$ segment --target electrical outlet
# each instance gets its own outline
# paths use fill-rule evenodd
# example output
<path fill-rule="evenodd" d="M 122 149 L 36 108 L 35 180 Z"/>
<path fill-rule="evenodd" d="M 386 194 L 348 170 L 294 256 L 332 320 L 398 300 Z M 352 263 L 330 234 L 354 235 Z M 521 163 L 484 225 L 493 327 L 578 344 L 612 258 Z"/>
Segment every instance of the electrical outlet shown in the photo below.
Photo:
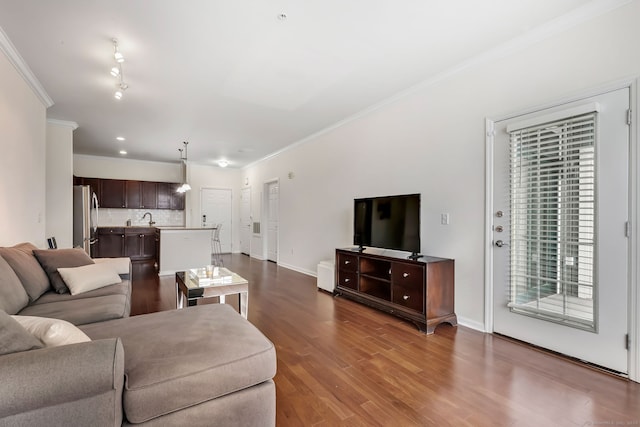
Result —
<path fill-rule="evenodd" d="M 450 221 L 450 217 L 449 213 L 441 213 L 441 225 L 449 225 Z"/>

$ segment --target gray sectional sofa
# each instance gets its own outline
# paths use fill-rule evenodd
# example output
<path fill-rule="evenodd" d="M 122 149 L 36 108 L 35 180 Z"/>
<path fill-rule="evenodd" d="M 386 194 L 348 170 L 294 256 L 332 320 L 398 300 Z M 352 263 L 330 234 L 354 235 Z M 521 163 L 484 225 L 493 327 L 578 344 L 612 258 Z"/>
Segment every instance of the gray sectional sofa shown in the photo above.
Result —
<path fill-rule="evenodd" d="M 249 322 L 227 305 L 213 304 L 129 317 L 131 296 L 130 270 L 124 273 L 120 260 L 121 282 L 73 295 L 65 291 L 55 274 L 57 263 L 74 269 L 73 265 L 88 261 L 68 260 L 79 255 L 68 250 L 41 251 L 28 243 L 0 249 L 0 386 L 0 426 L 114 426 L 125 425 L 158 426 L 186 425 L 193 426 L 275 426 L 275 385 L 276 359 L 274 345 Z M 36 339 L 21 348 L 22 338 L 33 339 L 15 320 L 23 321 L 26 315 L 69 321 L 87 336 L 82 342 L 52 346 Z"/>

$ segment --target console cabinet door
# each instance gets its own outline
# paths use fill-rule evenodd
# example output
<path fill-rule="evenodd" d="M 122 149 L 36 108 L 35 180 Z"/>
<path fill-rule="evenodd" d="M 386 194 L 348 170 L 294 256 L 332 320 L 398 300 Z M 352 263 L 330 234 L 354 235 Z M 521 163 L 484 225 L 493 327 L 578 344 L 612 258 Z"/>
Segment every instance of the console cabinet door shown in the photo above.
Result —
<path fill-rule="evenodd" d="M 424 307 L 425 297 L 424 293 L 425 273 L 425 268 L 422 266 L 396 262 L 392 264 L 392 284 L 393 302 L 404 307 L 414 310 L 420 313 L 424 313 Z"/>

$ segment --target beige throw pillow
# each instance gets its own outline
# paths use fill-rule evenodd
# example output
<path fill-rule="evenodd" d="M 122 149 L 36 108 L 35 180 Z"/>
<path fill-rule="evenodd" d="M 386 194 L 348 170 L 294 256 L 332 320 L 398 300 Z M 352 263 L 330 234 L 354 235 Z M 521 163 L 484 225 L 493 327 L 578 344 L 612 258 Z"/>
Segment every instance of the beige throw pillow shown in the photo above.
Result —
<path fill-rule="evenodd" d="M 91 264 L 83 266 L 71 268 L 58 268 L 58 272 L 69 289 L 71 294 L 75 295 L 86 292 L 117 283 L 121 283 L 122 280 L 113 267 L 106 264 Z"/>
<path fill-rule="evenodd" d="M 14 315 L 13 318 L 30 333 L 39 340 L 47 347 L 52 347 L 91 341 L 87 335 L 71 323 L 60 319 L 47 318 L 41 317 Z"/>
<path fill-rule="evenodd" d="M 118 274 L 130 274 L 130 264 L 131 262 L 129 257 L 117 257 L 115 258 L 94 258 L 93 261 L 97 264 L 107 264 L 113 267 Z"/>

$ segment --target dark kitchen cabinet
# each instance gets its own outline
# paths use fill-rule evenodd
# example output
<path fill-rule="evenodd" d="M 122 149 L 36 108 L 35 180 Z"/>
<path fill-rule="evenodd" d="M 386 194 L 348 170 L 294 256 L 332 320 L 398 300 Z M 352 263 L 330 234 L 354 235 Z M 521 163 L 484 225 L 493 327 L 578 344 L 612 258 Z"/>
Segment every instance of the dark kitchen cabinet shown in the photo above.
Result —
<path fill-rule="evenodd" d="M 156 187 L 157 191 L 157 209 L 172 209 L 172 189 L 174 184 L 158 182 Z"/>
<path fill-rule="evenodd" d="M 111 208 L 146 209 L 160 209 L 185 210 L 185 194 L 176 192 L 181 184 L 173 183 L 146 181 L 105 179 L 95 178 L 74 177 L 74 184 L 81 185 L 90 185 L 92 189 L 97 195 L 100 207 Z"/>
<path fill-rule="evenodd" d="M 101 182 L 101 189 L 99 199 L 101 207 L 108 208 L 126 208 L 126 180 L 102 179 Z"/>
<path fill-rule="evenodd" d="M 185 206 L 185 193 L 181 193 L 177 192 L 177 190 L 181 184 L 171 184 L 171 205 L 170 209 L 175 210 L 184 210 Z"/>
<path fill-rule="evenodd" d="M 157 209 L 157 183 L 155 182 L 141 181 L 141 198 L 142 202 L 140 207 L 146 209 Z"/>
<path fill-rule="evenodd" d="M 134 227 L 125 229 L 124 248 L 124 256 L 130 257 L 132 261 L 150 259 L 154 259 L 156 256 L 156 229 L 152 227 Z"/>
<path fill-rule="evenodd" d="M 126 207 L 130 209 L 135 209 L 140 208 L 141 204 L 141 181 L 126 181 Z"/>
<path fill-rule="evenodd" d="M 97 241 L 94 246 L 94 251 L 93 256 L 97 258 L 118 257 L 122 257 L 124 253 L 124 242 L 125 236 L 123 227 L 99 227 L 97 233 Z"/>

